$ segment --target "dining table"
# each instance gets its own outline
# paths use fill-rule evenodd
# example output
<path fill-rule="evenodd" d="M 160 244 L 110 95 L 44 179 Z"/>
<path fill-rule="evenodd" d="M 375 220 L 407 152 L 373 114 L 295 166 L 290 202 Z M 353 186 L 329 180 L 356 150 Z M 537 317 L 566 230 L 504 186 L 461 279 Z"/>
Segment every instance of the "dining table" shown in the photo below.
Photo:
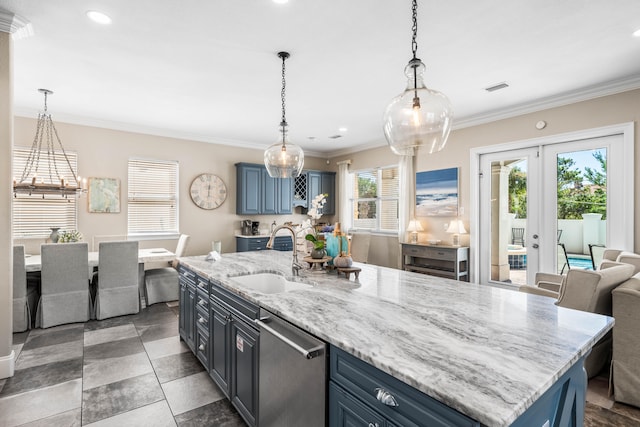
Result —
<path fill-rule="evenodd" d="M 145 263 L 156 262 L 170 262 L 176 259 L 175 253 L 163 248 L 146 248 L 138 250 L 138 259 L 139 271 L 138 278 L 139 292 L 142 305 L 142 298 L 145 294 L 144 289 L 144 267 Z M 42 267 L 41 255 L 31 254 L 25 254 L 25 265 L 27 273 L 31 273 L 40 272 Z M 91 277 L 96 267 L 99 267 L 99 252 L 88 252 L 88 257 L 89 277 Z"/>

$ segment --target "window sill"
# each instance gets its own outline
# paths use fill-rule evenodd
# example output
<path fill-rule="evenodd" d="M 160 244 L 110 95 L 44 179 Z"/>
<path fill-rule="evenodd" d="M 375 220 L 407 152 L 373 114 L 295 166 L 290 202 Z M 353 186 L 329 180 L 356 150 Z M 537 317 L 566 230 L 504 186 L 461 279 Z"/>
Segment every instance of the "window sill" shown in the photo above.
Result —
<path fill-rule="evenodd" d="M 171 240 L 180 238 L 180 233 L 168 233 L 164 234 L 160 233 L 146 233 L 144 234 L 129 234 L 127 237 L 128 240 L 146 241 L 155 240 Z"/>

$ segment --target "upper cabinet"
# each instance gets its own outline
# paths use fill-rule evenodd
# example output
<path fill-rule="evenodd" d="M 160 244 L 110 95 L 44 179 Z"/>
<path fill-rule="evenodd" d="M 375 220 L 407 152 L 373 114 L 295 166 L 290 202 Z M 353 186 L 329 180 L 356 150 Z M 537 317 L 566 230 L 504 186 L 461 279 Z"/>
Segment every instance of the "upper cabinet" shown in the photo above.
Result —
<path fill-rule="evenodd" d="M 293 178 L 271 178 L 268 173 L 264 165 L 244 163 L 236 163 L 237 182 L 236 213 L 240 215 L 275 214 L 291 214 L 293 211 Z"/>
<path fill-rule="evenodd" d="M 327 199 L 322 212 L 325 215 L 335 215 L 335 172 L 315 171 L 304 171 L 300 176 L 296 177 L 294 185 L 294 193 L 293 206 L 301 206 L 307 209 L 311 207 L 312 200 L 319 194 L 327 194 Z"/>

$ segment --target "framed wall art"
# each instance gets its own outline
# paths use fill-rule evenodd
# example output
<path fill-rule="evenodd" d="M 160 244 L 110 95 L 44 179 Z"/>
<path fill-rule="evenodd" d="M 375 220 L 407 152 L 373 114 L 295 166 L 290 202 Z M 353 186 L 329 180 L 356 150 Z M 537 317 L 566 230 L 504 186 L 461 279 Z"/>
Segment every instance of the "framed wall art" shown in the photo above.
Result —
<path fill-rule="evenodd" d="M 113 178 L 92 178 L 94 177 L 88 179 L 88 211 L 91 213 L 120 213 L 120 183 L 119 179 Z"/>
<path fill-rule="evenodd" d="M 458 168 L 450 168 L 437 170 L 420 172 L 416 173 L 416 217 L 435 216 L 445 216 L 454 217 L 458 215 L 458 194 L 459 190 L 458 181 Z"/>

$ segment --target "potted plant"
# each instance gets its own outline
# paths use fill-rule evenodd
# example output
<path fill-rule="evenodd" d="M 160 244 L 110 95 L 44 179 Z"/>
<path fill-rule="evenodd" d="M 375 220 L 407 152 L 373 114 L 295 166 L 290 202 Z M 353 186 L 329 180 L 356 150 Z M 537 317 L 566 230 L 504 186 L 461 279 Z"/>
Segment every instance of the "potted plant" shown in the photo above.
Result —
<path fill-rule="evenodd" d="M 305 239 L 313 243 L 313 249 L 311 252 L 311 258 L 316 259 L 322 259 L 326 254 L 324 247 L 326 243 L 322 240 L 319 240 L 314 234 L 306 234 Z"/>

